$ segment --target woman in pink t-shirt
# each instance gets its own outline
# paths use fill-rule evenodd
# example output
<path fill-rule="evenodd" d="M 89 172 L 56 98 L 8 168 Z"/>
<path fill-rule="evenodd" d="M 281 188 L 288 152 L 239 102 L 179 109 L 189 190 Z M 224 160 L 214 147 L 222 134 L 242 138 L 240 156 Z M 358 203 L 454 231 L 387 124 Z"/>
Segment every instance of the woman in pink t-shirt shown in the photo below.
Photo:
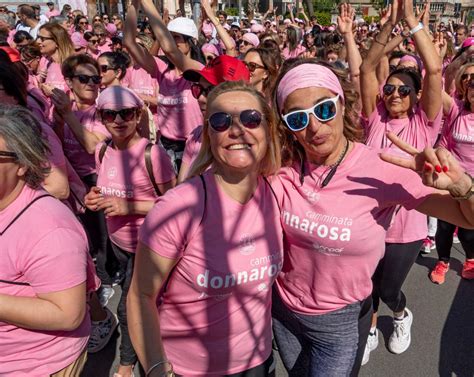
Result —
<path fill-rule="evenodd" d="M 133 0 L 127 12 L 124 34 L 124 45 L 135 61 L 153 77 L 158 81 L 159 91 L 157 113 L 157 126 L 161 133 L 160 142 L 171 157 L 175 170 L 179 170 L 187 136 L 196 127 L 202 124 L 202 115 L 197 101 L 191 94 L 191 83 L 182 76 L 183 72 L 191 69 L 198 70 L 202 68 L 204 61 L 204 57 L 197 42 L 198 31 L 192 20 L 184 17 L 177 17 L 165 25 L 152 0 Z M 148 18 L 151 26 L 165 56 L 161 58 L 156 58 L 136 43 L 137 13 L 140 5 Z"/>
<path fill-rule="evenodd" d="M 282 265 L 282 236 L 279 215 L 279 204 L 269 184 L 262 175 L 274 174 L 279 165 L 279 146 L 273 114 L 264 98 L 250 86 L 237 82 L 225 82 L 217 87 L 209 94 L 203 134 L 203 145 L 191 172 L 191 178 L 160 198 L 147 216 L 139 234 L 139 241 L 134 275 L 127 302 L 129 328 L 134 346 L 148 376 L 160 376 L 172 369 L 180 376 L 272 376 L 271 294 L 271 286 Z"/>
<path fill-rule="evenodd" d="M 175 174 L 169 158 L 163 148 L 157 145 L 153 145 L 146 139 L 140 136 L 137 129 L 143 106 L 141 99 L 129 89 L 118 86 L 112 86 L 102 92 L 97 101 L 97 105 L 102 121 L 111 135 L 112 139 L 97 145 L 96 154 L 97 185 L 92 187 L 84 202 L 91 211 L 104 211 L 112 246 L 125 274 L 124 279 L 121 283 L 122 293 L 118 308 L 118 314 L 121 331 L 120 364 L 117 372 L 120 376 L 129 377 L 137 360 L 128 332 L 126 306 L 127 295 L 132 277 L 136 249 L 138 241 L 138 230 L 157 198 L 175 185 Z"/>
<path fill-rule="evenodd" d="M 467 81 L 464 91 L 464 100 L 459 100 L 451 98 L 449 111 L 446 117 L 439 145 L 445 148 L 449 151 L 460 161 L 461 165 L 469 174 L 474 175 L 474 78 Z M 453 234 L 456 228 L 454 225 L 442 220 L 438 220 L 438 225 L 435 237 L 436 245 L 439 260 L 429 275 L 432 282 L 438 284 L 442 284 L 445 280 L 445 276 L 449 269 L 450 254 L 453 242 Z M 461 276 L 465 279 L 471 280 L 474 279 L 474 230 L 459 227 L 457 235 L 466 254 L 466 260 L 463 265 Z"/>
<path fill-rule="evenodd" d="M 427 33 L 422 29 L 423 25 L 405 9 L 405 16 L 400 9 L 384 26 L 377 36 L 361 66 L 360 84 L 363 122 L 365 129 L 366 144 L 376 149 L 387 151 L 397 149 L 387 137 L 387 132 L 393 132 L 402 140 L 421 150 L 434 144 L 440 131 L 442 114 L 442 72 L 441 59 Z M 400 207 L 397 211 L 392 224 L 386 235 L 386 248 L 384 257 L 379 264 L 373 278 L 374 284 L 373 300 L 374 310 L 373 319 L 363 363 L 368 362 L 370 352 L 378 346 L 377 315 L 380 301 L 384 302 L 393 312 L 393 331 L 389 339 L 388 348 L 392 353 L 399 354 L 404 352 L 409 348 L 411 340 L 411 324 L 414 316 L 407 307 L 407 300 L 402 290 L 403 284 L 417 258 L 423 242 L 428 232 L 426 216 L 419 212 Z M 409 25 L 421 59 L 406 55 L 399 61 L 399 66 L 407 65 L 412 68 L 397 68 L 389 74 L 381 93 L 377 79 L 377 70 L 392 32 L 391 28 L 403 15 L 413 23 Z M 419 73 L 423 69 L 423 78 Z M 412 67 L 418 63 L 417 68 Z"/>
<path fill-rule="evenodd" d="M 305 52 L 306 52 L 306 48 L 300 43 L 301 41 L 300 30 L 294 27 L 288 27 L 286 30 L 287 39 L 286 37 L 286 47 L 282 51 L 282 55 L 284 59 L 296 58 Z"/>
<path fill-rule="evenodd" d="M 284 266 L 277 280 L 273 304 L 274 333 L 285 367 L 296 375 L 346 376 L 350 373 L 357 375 L 364 351 L 371 320 L 372 276 L 385 251 L 385 237 L 393 216 L 399 205 L 438 217 L 446 217 L 469 228 L 474 226 L 472 213 L 474 199 L 455 201 L 448 193 L 460 198 L 472 189 L 472 182 L 454 158 L 445 150 L 434 151 L 429 148 L 424 155 L 409 145 L 402 147 L 408 154 L 408 160 L 385 152 L 382 159 L 421 171 L 425 184 L 443 191 L 424 186 L 415 172 L 382 161 L 376 151 L 360 143 L 363 133 L 357 121 L 355 92 L 342 73 L 337 74 L 330 67 L 311 59 L 303 59 L 284 66 L 276 85 L 276 108 L 282 119 L 283 148 L 286 166 L 274 183 L 274 190 L 283 197 L 282 218 L 286 241 Z M 398 145 L 406 145 L 392 133 L 389 140 Z"/>
<path fill-rule="evenodd" d="M 52 197 L 40 186 L 48 172 L 48 147 L 45 139 L 39 135 L 31 114 L 21 107 L 0 105 L 0 174 L 2 178 L 0 194 L 0 242 L 2 246 L 2 257 L 0 263 L 0 331 L 2 335 L 0 343 L 0 376 L 50 376 L 80 374 L 87 357 L 86 347 L 90 332 L 90 321 L 86 301 L 86 293 L 97 287 L 92 259 L 88 256 L 88 241 L 81 225 L 70 210 L 59 201 Z"/>

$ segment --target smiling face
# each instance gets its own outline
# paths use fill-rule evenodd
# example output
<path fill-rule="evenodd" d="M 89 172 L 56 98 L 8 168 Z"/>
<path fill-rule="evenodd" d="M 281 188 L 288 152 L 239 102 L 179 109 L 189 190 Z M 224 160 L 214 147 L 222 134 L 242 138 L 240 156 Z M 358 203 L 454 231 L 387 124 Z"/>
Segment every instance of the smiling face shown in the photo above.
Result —
<path fill-rule="evenodd" d="M 126 110 L 129 114 L 124 116 L 124 118 L 119 114 L 116 115 L 114 120 L 105 120 L 103 116 L 102 122 L 105 126 L 111 135 L 114 143 L 119 144 L 131 139 L 137 135 L 137 127 L 140 117 L 140 110 L 138 109 L 131 108 Z M 101 110 L 101 114 L 109 110 L 116 111 L 124 110 L 121 108 L 115 108 L 113 109 L 107 109 Z M 130 116 L 132 118 L 127 118 Z"/>
<path fill-rule="evenodd" d="M 259 170 L 260 165 L 267 152 L 269 136 L 268 137 L 267 124 L 264 117 L 259 127 L 252 129 L 247 128 L 242 125 L 239 116 L 242 111 L 251 109 L 256 110 L 263 114 L 263 110 L 260 105 L 258 99 L 248 92 L 238 91 L 234 91 L 221 94 L 210 104 L 207 112 L 208 118 L 218 112 L 224 112 L 232 115 L 233 119 L 231 126 L 226 130 L 222 132 L 214 131 L 209 125 L 208 130 L 210 140 L 211 150 L 215 160 L 214 165 L 217 173 L 223 175 L 227 175 L 235 173 L 240 175 L 253 173 Z"/>
<path fill-rule="evenodd" d="M 84 102 L 88 102 L 93 103 L 97 99 L 100 84 L 94 84 L 91 79 L 85 84 L 81 83 L 77 77 L 70 79 L 66 79 L 66 81 L 73 92 L 76 96 Z M 93 65 L 87 64 L 77 66 L 75 70 L 75 76 L 79 75 L 96 76 L 100 74 Z"/>
<path fill-rule="evenodd" d="M 255 86 L 256 86 L 263 82 L 268 76 L 268 71 L 263 67 L 265 67 L 261 59 L 259 53 L 252 51 L 245 55 L 244 61 L 255 67 L 255 70 L 252 71 L 249 66 L 250 74 L 250 83 Z"/>
<path fill-rule="evenodd" d="M 340 152 L 343 148 L 345 141 L 343 134 L 343 120 L 344 108 L 340 101 L 337 104 L 337 112 L 335 118 L 327 122 L 321 122 L 311 113 L 308 126 L 302 130 L 293 133 L 297 140 L 304 149 L 309 161 L 318 164 L 323 164 L 327 161 L 331 160 L 340 155 Z M 337 95 L 328 89 L 319 87 L 311 87 L 309 88 L 297 89 L 286 98 L 282 111 L 283 115 L 293 111 L 308 109 L 325 99 L 332 98 Z"/>
<path fill-rule="evenodd" d="M 386 108 L 391 118 L 400 118 L 407 117 L 416 103 L 417 101 L 417 97 L 414 84 L 412 79 L 408 76 L 404 74 L 397 74 L 392 76 L 387 80 L 387 84 L 390 84 L 396 86 L 396 88 L 392 94 L 388 95 L 383 95 L 383 99 Z M 411 87 L 411 92 L 408 96 L 404 97 L 400 95 L 398 91 L 398 87 L 404 85 Z"/>
<path fill-rule="evenodd" d="M 43 28 L 39 30 L 38 35 L 38 46 L 39 44 L 41 54 L 45 56 L 51 56 L 55 53 L 58 48 L 58 46 L 52 37 L 52 35 L 49 31 L 44 28 Z"/>

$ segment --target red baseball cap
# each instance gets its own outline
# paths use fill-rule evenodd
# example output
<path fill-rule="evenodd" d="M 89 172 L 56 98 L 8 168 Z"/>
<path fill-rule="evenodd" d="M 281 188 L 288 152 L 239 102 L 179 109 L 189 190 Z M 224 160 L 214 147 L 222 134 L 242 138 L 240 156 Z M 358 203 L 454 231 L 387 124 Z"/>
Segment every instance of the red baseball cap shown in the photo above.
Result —
<path fill-rule="evenodd" d="M 226 81 L 239 81 L 241 80 L 249 82 L 250 78 L 250 73 L 246 65 L 240 59 L 226 55 L 221 55 L 209 62 L 208 65 L 200 70 L 188 70 L 183 73 L 184 78 L 189 81 L 198 82 L 202 77 L 214 86 Z"/>

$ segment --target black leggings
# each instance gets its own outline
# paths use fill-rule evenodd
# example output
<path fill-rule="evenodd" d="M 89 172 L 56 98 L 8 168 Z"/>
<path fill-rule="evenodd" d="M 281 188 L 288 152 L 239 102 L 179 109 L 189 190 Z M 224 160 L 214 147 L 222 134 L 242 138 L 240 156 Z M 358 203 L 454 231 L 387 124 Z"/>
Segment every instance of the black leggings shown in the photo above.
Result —
<path fill-rule="evenodd" d="M 453 242 L 453 236 L 456 226 L 446 222 L 438 219 L 438 224 L 435 239 L 439 260 L 449 263 L 451 250 Z M 466 259 L 474 259 L 474 230 L 470 230 L 458 227 L 458 237 L 464 250 L 466 254 Z"/>
<path fill-rule="evenodd" d="M 373 291 L 372 295 L 374 312 L 378 311 L 379 304 L 381 299 L 393 312 L 400 312 L 406 308 L 406 298 L 404 294 L 401 290 L 403 284 L 418 255 L 423 241 L 419 240 L 408 243 L 386 243 L 385 255 L 380 261 L 372 278 L 373 284 Z"/>

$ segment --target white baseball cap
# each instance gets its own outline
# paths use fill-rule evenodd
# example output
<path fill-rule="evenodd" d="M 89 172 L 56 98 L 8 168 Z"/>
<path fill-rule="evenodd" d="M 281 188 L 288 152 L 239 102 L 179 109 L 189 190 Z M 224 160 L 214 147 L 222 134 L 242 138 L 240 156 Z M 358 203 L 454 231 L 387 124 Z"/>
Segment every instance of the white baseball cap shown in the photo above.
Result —
<path fill-rule="evenodd" d="M 196 26 L 192 20 L 188 18 L 184 17 L 177 17 L 169 22 L 167 27 L 170 32 L 174 32 L 183 35 L 191 37 L 197 40 L 198 36 L 198 31 Z"/>

